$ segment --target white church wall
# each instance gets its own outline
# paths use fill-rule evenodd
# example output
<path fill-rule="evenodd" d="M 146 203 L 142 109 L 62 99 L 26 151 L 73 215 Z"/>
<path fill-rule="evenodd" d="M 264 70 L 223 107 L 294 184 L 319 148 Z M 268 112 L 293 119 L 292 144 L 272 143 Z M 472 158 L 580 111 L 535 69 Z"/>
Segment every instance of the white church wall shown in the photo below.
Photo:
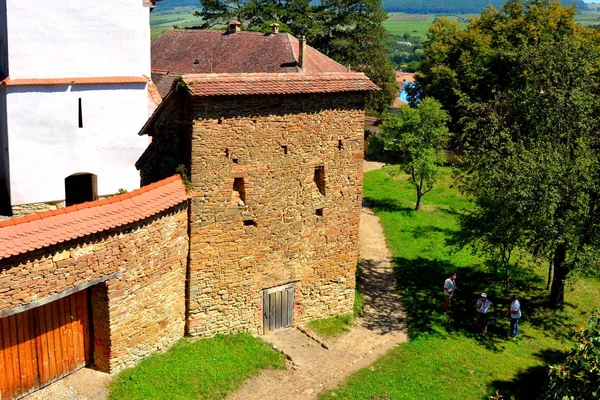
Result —
<path fill-rule="evenodd" d="M 74 173 L 85 172 L 98 175 L 98 195 L 113 194 L 121 188 L 128 190 L 139 188 L 140 178 L 134 164 L 148 145 L 148 138 L 136 134 L 148 118 L 146 84 L 102 85 L 11 86 L 7 87 L 8 138 L 10 146 L 10 180 L 12 205 L 64 199 L 64 178 Z M 81 97 L 83 128 L 79 127 L 78 111 Z"/>
<path fill-rule="evenodd" d="M 7 36 L 7 27 L 6 0 L 0 0 L 0 73 L 8 74 L 8 54 L 7 43 L 8 45 Z"/>
<path fill-rule="evenodd" d="M 59 1 L 37 0 L 0 0 L 6 2 L 8 17 L 8 50 L 10 62 L 10 79 L 27 78 L 95 77 L 114 76 L 150 76 L 150 43 L 149 8 L 143 5 L 141 0 L 63 0 Z"/>
<path fill-rule="evenodd" d="M 8 147 L 6 108 L 6 89 L 5 85 L 0 85 L 0 214 L 7 213 L 10 204 L 9 201 L 10 199 L 6 197 L 9 192 L 9 170 Z"/>

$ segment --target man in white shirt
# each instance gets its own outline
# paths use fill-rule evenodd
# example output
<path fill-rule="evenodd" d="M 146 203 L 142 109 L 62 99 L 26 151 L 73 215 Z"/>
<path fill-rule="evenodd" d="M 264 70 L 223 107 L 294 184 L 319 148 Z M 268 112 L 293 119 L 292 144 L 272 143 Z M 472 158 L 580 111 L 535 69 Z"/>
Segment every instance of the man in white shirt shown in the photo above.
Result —
<path fill-rule="evenodd" d="M 445 280 L 444 287 L 444 302 L 445 312 L 448 316 L 451 304 L 451 300 L 453 296 L 456 289 L 456 273 L 452 273 L 449 278 Z"/>
<path fill-rule="evenodd" d="M 477 313 L 477 330 L 481 330 L 484 336 L 487 332 L 488 318 L 488 311 L 490 306 L 492 306 L 492 302 L 487 299 L 486 293 L 482 293 L 479 300 L 478 300 L 476 305 Z"/>
<path fill-rule="evenodd" d="M 517 336 L 518 332 L 518 323 L 521 316 L 521 310 L 519 301 L 516 298 L 516 296 L 513 292 L 510 296 L 511 305 L 510 307 L 509 314 L 511 319 L 510 328 L 510 333 L 509 338 L 513 338 Z"/>

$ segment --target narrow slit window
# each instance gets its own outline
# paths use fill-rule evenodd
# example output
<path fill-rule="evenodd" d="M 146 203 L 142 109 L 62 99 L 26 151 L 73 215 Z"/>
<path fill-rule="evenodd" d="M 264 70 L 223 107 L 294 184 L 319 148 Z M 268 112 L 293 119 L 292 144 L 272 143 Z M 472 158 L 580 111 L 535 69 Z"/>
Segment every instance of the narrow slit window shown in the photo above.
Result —
<path fill-rule="evenodd" d="M 288 153 L 288 147 L 287 145 L 283 145 L 282 147 L 281 145 L 284 154 L 287 155 Z"/>
<path fill-rule="evenodd" d="M 225 148 L 224 153 L 226 158 L 229 158 L 229 149 L 227 148 Z"/>
<path fill-rule="evenodd" d="M 317 188 L 322 195 L 325 195 L 325 179 L 324 166 L 316 166 L 314 172 L 314 181 L 317 187 Z"/>
<path fill-rule="evenodd" d="M 82 98 L 79 98 L 78 101 L 78 126 L 79 128 L 83 128 L 83 124 L 82 107 Z"/>
<path fill-rule="evenodd" d="M 339 139 L 338 142 L 338 150 L 340 150 L 340 151 L 344 149 L 344 143 L 342 139 Z"/>
<path fill-rule="evenodd" d="M 245 187 L 243 178 L 236 178 L 234 179 L 233 188 L 233 194 L 234 200 L 240 201 L 244 204 L 245 204 L 246 198 Z"/>

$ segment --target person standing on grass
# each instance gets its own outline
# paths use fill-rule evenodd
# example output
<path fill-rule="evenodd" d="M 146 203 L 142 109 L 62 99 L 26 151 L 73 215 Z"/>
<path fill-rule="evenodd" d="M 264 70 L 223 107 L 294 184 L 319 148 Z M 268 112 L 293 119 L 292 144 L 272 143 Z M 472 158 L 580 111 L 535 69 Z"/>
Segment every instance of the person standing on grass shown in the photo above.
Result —
<path fill-rule="evenodd" d="M 517 336 L 518 332 L 518 323 L 521 316 L 521 309 L 519 301 L 516 299 L 516 295 L 513 293 L 511 293 L 509 298 L 511 302 L 509 311 L 509 315 L 511 319 L 510 326 L 510 331 L 509 338 L 511 339 Z"/>
<path fill-rule="evenodd" d="M 484 336 L 487 332 L 488 318 L 488 311 L 490 306 L 492 306 L 492 302 L 487 299 L 486 293 L 482 293 L 479 300 L 478 300 L 476 305 L 477 315 L 477 331 L 481 330 Z"/>
<path fill-rule="evenodd" d="M 445 280 L 444 287 L 444 302 L 445 312 L 448 316 L 451 304 L 451 300 L 453 296 L 456 289 L 456 273 L 452 273 L 449 278 Z"/>

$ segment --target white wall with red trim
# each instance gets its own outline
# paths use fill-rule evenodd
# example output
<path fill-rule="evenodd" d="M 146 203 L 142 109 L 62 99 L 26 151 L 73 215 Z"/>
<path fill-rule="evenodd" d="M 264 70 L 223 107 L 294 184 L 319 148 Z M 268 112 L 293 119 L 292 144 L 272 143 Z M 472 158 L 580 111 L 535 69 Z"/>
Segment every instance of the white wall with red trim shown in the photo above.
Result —
<path fill-rule="evenodd" d="M 130 191 L 139 187 L 140 176 L 134 165 L 148 145 L 148 138 L 137 134 L 148 118 L 146 84 L 116 84 L 103 85 L 7 86 L 7 111 L 11 201 L 13 205 L 65 199 L 64 179 L 71 174 L 85 172 L 97 175 L 98 191 L 100 195 L 114 194 L 121 188 Z M 79 127 L 79 101 L 81 97 L 82 128 Z"/>

